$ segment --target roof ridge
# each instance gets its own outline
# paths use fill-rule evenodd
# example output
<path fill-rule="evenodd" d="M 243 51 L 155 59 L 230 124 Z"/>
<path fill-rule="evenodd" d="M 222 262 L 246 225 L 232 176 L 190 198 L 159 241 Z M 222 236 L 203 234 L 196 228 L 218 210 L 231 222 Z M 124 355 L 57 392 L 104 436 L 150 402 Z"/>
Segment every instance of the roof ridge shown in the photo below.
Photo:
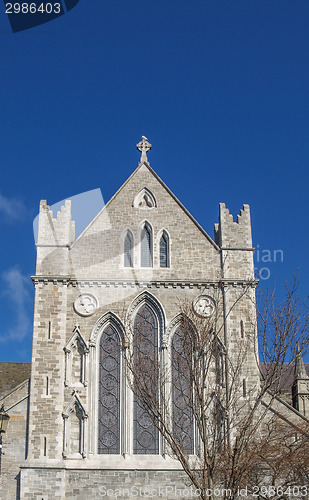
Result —
<path fill-rule="evenodd" d="M 147 161 L 144 161 L 139 163 L 137 167 L 120 187 L 116 192 L 86 227 L 74 242 L 70 245 L 70 249 L 74 247 L 75 244 L 84 234 L 92 225 L 103 212 L 130 181 L 133 176 L 139 171 L 144 165 L 149 171 L 170 195 L 179 206 L 192 221 L 196 226 L 202 233 L 206 238 L 214 247 L 217 251 L 221 251 L 219 247 L 215 242 L 208 234 L 205 230 L 197 221 L 165 183 L 160 177 L 153 169 Z"/>

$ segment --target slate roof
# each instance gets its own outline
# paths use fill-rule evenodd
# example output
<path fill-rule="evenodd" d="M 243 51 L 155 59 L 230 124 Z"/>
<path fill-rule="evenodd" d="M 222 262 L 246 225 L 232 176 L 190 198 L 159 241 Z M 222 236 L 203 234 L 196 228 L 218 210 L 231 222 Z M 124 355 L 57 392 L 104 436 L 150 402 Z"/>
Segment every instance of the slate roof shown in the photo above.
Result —
<path fill-rule="evenodd" d="M 24 363 L 4 362 L 0 362 L 0 398 L 8 393 L 23 382 L 29 379 L 31 371 L 31 363 Z"/>
<path fill-rule="evenodd" d="M 283 375 L 280 381 L 280 385 L 279 390 L 281 397 L 290 404 L 292 404 L 292 386 L 294 381 L 295 373 L 295 364 L 293 364 L 288 367 L 283 369 Z M 260 363 L 260 366 L 262 374 L 266 374 L 267 367 L 265 363 Z M 303 363 L 303 364 L 307 373 L 309 377 L 309 363 Z"/>

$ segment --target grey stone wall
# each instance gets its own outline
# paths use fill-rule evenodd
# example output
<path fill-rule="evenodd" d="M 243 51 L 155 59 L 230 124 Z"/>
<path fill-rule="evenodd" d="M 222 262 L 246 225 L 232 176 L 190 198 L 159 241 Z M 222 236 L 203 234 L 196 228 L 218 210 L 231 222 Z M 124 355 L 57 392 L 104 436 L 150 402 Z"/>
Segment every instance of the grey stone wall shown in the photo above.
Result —
<path fill-rule="evenodd" d="M 181 309 L 181 305 L 186 301 L 192 303 L 202 292 L 216 299 L 221 317 L 231 309 L 222 332 L 222 342 L 229 345 L 229 353 L 236 356 L 241 346 L 250 341 L 253 347 L 245 360 L 244 371 L 239 380 L 240 391 L 242 377 L 246 377 L 249 390 L 257 385 L 258 375 L 255 356 L 254 305 L 254 290 L 246 282 L 253 279 L 253 258 L 249 207 L 245 205 L 236 223 L 223 204 L 220 208 L 220 219 L 216 229 L 216 243 L 205 233 L 145 163 L 139 167 L 77 240 L 73 244 L 74 226 L 71 220 L 70 204 L 66 203 L 56 217 L 51 214 L 45 201 L 41 201 L 37 260 L 33 340 L 28 458 L 22 468 L 21 498 L 46 500 L 52 497 L 86 499 L 99 498 L 100 487 L 115 488 L 119 485 L 159 486 L 161 481 L 166 485 L 181 485 L 185 477 L 181 471 L 154 471 L 148 456 L 141 470 L 124 471 L 121 466 L 106 470 L 106 460 L 114 461 L 108 457 L 101 457 L 98 470 L 93 470 L 89 452 L 95 457 L 95 432 L 97 413 L 95 404 L 98 367 L 96 363 L 95 345 L 91 338 L 98 322 L 111 311 L 122 325 L 126 325 L 128 312 L 141 293 L 146 291 L 157 301 L 162 313 L 165 332 Z M 151 225 L 153 240 L 153 268 L 140 268 L 140 232 L 145 219 Z M 76 299 L 85 292 L 96 296 L 99 306 L 90 316 L 78 315 L 73 306 Z M 79 370 L 78 352 L 68 343 L 76 330 L 77 322 L 87 364 L 85 381 L 81 381 L 76 374 Z M 131 229 L 134 239 L 133 268 L 124 268 L 123 253 L 124 235 L 127 229 Z M 170 254 L 170 267 L 161 269 L 159 259 L 159 243 L 163 228 L 169 236 Z M 156 199 L 156 206 L 148 209 L 134 206 L 134 198 L 146 186 Z M 72 413 L 78 410 L 82 430 L 83 453 L 78 453 L 77 430 L 79 423 Z M 79 459 L 84 464 L 75 471 L 67 469 L 69 459 Z M 66 378 L 67 362 L 72 362 L 71 376 Z M 244 324 L 245 340 L 240 337 L 240 321 Z M 72 447 L 65 445 L 71 428 Z M 171 492 L 169 498 L 180 498 Z M 74 456 L 66 457 L 65 449 Z"/>
<path fill-rule="evenodd" d="M 56 286 L 51 283 L 36 288 L 35 301 L 32 358 L 30 397 L 29 438 L 29 458 L 41 458 L 44 454 L 44 437 L 47 441 L 47 453 L 50 458 L 55 458 L 61 456 L 62 449 L 63 423 L 62 415 L 63 407 L 64 379 L 64 354 L 63 350 L 66 327 L 66 314 L 67 290 L 66 286 Z M 51 322 L 51 330 L 49 339 L 49 322 Z"/>
<path fill-rule="evenodd" d="M 190 484 L 183 471 L 147 470 L 73 470 L 45 469 L 22 470 L 21 490 L 23 500 L 55 500 L 53 498 L 69 500 L 98 500 L 103 498 L 128 499 L 160 497 L 175 500 L 198 498 L 195 494 L 195 488 L 191 489 Z"/>
<path fill-rule="evenodd" d="M 27 442 L 27 413 L 29 384 L 27 380 L 0 401 L 0 405 L 4 404 L 5 410 L 9 412 L 10 418 L 6 432 L 3 436 L 3 448 L 2 463 L 0 479 L 0 500 L 14 500 L 19 499 L 20 475 L 20 465 L 25 461 Z"/>

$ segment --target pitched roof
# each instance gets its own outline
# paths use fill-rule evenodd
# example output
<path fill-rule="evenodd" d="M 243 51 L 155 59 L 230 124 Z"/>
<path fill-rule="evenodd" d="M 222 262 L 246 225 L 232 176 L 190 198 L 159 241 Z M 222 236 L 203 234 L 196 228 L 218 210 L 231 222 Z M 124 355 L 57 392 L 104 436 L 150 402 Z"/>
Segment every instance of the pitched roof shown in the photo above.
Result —
<path fill-rule="evenodd" d="M 295 377 L 295 364 L 291 364 L 289 367 L 287 363 L 284 363 L 284 366 L 282 370 L 282 376 L 280 379 L 279 384 L 279 388 L 280 392 L 287 392 L 291 393 L 292 389 L 292 387 Z M 260 370 L 261 368 L 262 375 L 266 375 L 267 371 L 269 368 L 268 363 L 260 363 Z M 309 375 L 309 363 L 303 363 L 303 367 L 308 377 Z"/>
<path fill-rule="evenodd" d="M 4 362 L 0 362 L 0 397 L 2 397 L 30 377 L 31 369 L 31 363 L 24 363 Z"/>
<path fill-rule="evenodd" d="M 137 167 L 122 185 L 94 218 L 76 239 L 72 244 L 71 247 L 74 247 L 75 243 L 82 238 L 89 228 L 95 221 L 99 217 L 101 213 L 107 209 L 110 204 L 117 196 L 136 174 L 142 167 L 146 167 L 148 170 L 174 200 L 179 206 L 183 212 L 187 215 L 215 249 L 219 251 L 220 249 L 213 239 L 212 239 L 204 229 L 196 220 L 188 210 L 184 206 L 180 201 L 159 176 L 152 168 L 148 162 L 144 161 L 139 163 Z"/>

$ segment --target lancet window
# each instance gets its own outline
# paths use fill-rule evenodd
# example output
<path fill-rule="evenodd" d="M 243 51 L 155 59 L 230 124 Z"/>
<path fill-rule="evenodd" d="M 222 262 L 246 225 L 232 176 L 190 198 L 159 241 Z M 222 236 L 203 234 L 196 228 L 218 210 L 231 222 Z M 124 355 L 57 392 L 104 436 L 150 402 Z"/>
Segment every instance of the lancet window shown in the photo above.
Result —
<path fill-rule="evenodd" d="M 133 237 L 130 231 L 129 230 L 126 234 L 124 241 L 124 267 L 133 267 Z"/>
<path fill-rule="evenodd" d="M 152 233 L 151 228 L 146 222 L 141 232 L 141 267 L 151 267 L 152 265 Z"/>
<path fill-rule="evenodd" d="M 194 430 L 193 407 L 192 369 L 193 353 L 190 343 L 186 338 L 184 329 L 180 326 L 176 330 L 173 336 L 172 343 L 172 411 L 173 431 L 176 439 L 181 445 L 184 451 L 188 454 L 194 454 Z"/>
<path fill-rule="evenodd" d="M 169 267 L 169 239 L 167 233 L 164 231 L 160 239 L 160 267 L 163 268 Z"/>
<path fill-rule="evenodd" d="M 103 331 L 100 341 L 99 351 L 99 426 L 98 449 L 98 454 L 120 454 L 120 384 L 121 362 L 121 346 L 119 334 L 112 325 L 108 325 Z"/>
<path fill-rule="evenodd" d="M 140 307 L 135 317 L 134 326 L 134 357 L 135 369 L 137 374 L 135 382 L 136 385 L 134 393 L 134 421 L 133 444 L 134 454 L 159 454 L 159 433 L 150 415 L 149 407 L 145 401 L 145 393 L 149 394 L 148 405 L 155 407 L 158 402 L 159 367 L 158 356 L 158 322 L 155 313 L 147 303 Z M 138 392 L 140 383 L 142 385 L 139 398 Z"/>

